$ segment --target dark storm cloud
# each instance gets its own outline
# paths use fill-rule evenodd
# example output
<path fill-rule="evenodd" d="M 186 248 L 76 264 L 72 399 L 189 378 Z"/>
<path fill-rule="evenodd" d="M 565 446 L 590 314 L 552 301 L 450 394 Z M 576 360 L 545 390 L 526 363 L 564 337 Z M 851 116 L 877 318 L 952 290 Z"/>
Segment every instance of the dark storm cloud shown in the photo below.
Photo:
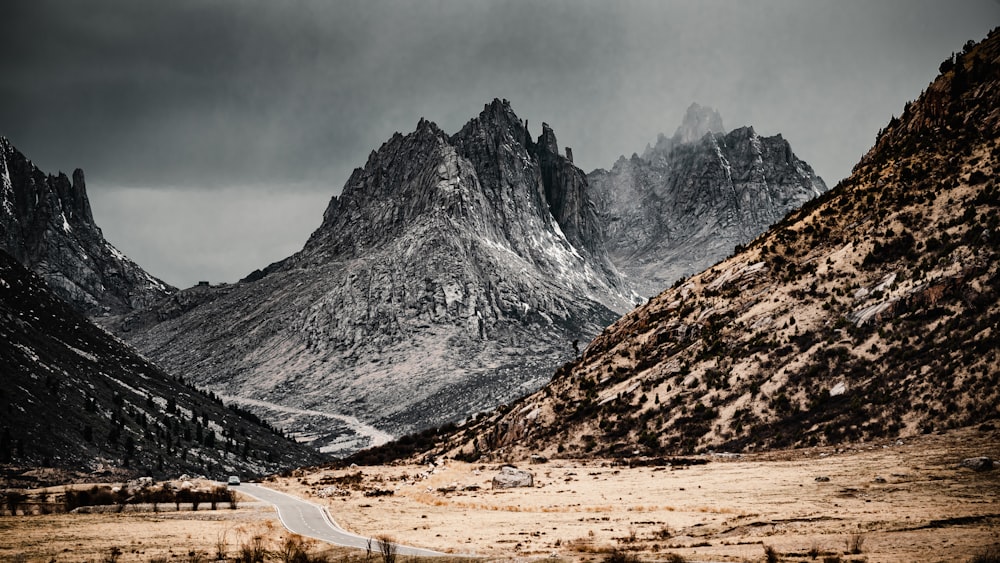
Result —
<path fill-rule="evenodd" d="M 277 3 L 263 2 L 152 2 L 16 3 L 12 33 L 4 37 L 5 52 L 18 51 L 19 57 L 5 57 L 0 67 L 5 79 L 0 98 L 4 132 L 46 164 L 83 163 L 92 175 L 113 184 L 195 186 L 239 183 L 314 182 L 327 176 L 337 190 L 351 167 L 361 164 L 366 153 L 397 129 L 410 129 L 420 115 L 455 126 L 474 115 L 482 104 L 509 89 L 553 94 L 557 83 L 580 88 L 579 70 L 599 66 L 608 50 L 603 31 L 613 30 L 615 18 L 606 8 L 580 11 L 565 3 L 550 3 L 525 11 L 526 3 L 404 2 Z"/>
<path fill-rule="evenodd" d="M 641 151 L 660 132 L 671 134 L 691 101 L 717 107 L 729 129 L 750 124 L 763 134 L 782 133 L 831 186 L 849 172 L 883 126 L 936 75 L 938 63 L 969 39 L 981 39 L 1000 19 L 1000 6 L 992 0 L 797 1 L 544 0 L 300 1 L 245 0 L 117 1 L 5 0 L 0 27 L 0 131 L 47 172 L 84 167 L 98 220 L 110 239 L 146 267 L 174 284 L 191 284 L 206 267 L 206 278 L 232 280 L 247 272 L 247 255 L 265 262 L 282 258 L 320 224 L 322 208 L 357 166 L 395 131 L 408 132 L 424 116 L 452 133 L 494 97 L 508 98 L 537 135 L 543 120 L 553 125 L 562 146 L 571 146 L 581 168 L 610 167 L 618 155 Z M 198 222 L 177 222 L 176 216 L 196 207 Z M 217 241 L 218 247 L 203 251 L 199 241 Z M 296 201 L 302 208 L 290 209 L 283 201 Z"/>

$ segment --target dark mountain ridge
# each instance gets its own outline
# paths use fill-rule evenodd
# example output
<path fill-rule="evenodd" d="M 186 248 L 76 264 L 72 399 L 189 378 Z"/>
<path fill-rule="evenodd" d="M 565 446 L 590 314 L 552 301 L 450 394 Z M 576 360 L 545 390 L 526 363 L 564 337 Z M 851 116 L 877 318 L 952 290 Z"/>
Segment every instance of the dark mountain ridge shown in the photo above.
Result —
<path fill-rule="evenodd" d="M 142 308 L 171 293 L 175 289 L 147 273 L 105 240 L 92 215 L 83 170 L 75 169 L 71 181 L 65 174 L 47 175 L 40 170 L 5 138 L 0 136 L 0 247 L 24 265 L 41 276 L 57 295 L 73 304 L 87 315 L 119 314 Z"/>
<path fill-rule="evenodd" d="M 99 328 L 48 289 L 44 282 L 0 249 L 0 361 L 3 383 L 0 395 L 0 462 L 9 476 L 18 473 L 17 468 L 47 467 L 77 472 L 80 476 L 118 478 L 141 475 L 173 478 L 183 473 L 202 474 L 217 478 L 230 474 L 261 475 L 321 461 L 320 454 L 281 436 L 248 412 L 225 408 L 220 401 L 197 390 L 181 379 L 169 376 L 119 340 Z"/>

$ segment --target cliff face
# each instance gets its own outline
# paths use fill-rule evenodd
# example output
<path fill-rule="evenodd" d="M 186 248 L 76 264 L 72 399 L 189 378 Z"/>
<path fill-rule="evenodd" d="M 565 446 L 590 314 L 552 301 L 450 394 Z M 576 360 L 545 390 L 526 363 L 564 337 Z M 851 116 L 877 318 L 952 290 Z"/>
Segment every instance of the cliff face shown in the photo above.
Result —
<path fill-rule="evenodd" d="M 0 247 L 24 265 L 41 276 L 55 293 L 89 315 L 118 314 L 141 308 L 170 293 L 174 289 L 144 271 L 105 240 L 101 231 L 94 222 L 86 192 L 84 173 L 79 169 L 74 171 L 72 181 L 64 174 L 46 175 L 12 145 L 6 138 L 0 137 Z"/>
<path fill-rule="evenodd" d="M 700 271 L 732 253 L 736 246 L 745 244 L 802 204 L 826 191 L 826 186 L 808 165 L 794 155 L 789 144 L 781 136 L 761 137 L 749 126 L 724 134 L 721 119 L 714 110 L 693 105 L 673 137 L 660 137 L 656 145 L 647 149 L 642 156 L 621 157 L 609 171 L 598 169 L 588 175 L 591 196 L 606 227 L 608 255 L 642 295 L 654 295 L 680 278 Z"/>
<path fill-rule="evenodd" d="M 116 324 L 134 345 L 165 368 L 189 375 L 197 382 L 315 439 L 314 444 L 332 451 L 347 451 L 422 427 L 442 423 L 510 401 L 543 385 L 553 368 L 574 354 L 574 341 L 586 342 L 631 305 L 630 294 L 601 248 L 601 231 L 592 205 L 586 200 L 584 174 L 556 152 L 554 134 L 546 127 L 536 142 L 506 101 L 495 100 L 454 135 L 447 135 L 431 122 L 422 119 L 413 133 L 394 135 L 351 175 L 340 196 L 332 198 L 321 224 L 300 252 L 255 274 L 234 286 L 189 289 L 142 313 L 129 316 Z"/>

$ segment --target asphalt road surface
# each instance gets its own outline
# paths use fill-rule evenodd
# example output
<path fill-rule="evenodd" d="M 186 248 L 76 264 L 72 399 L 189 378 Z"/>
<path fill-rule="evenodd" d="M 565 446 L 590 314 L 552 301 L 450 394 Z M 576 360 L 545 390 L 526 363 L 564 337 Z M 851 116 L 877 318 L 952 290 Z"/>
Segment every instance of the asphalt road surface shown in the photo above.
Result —
<path fill-rule="evenodd" d="M 274 505 L 284 526 L 293 533 L 331 543 L 336 545 L 361 549 L 366 549 L 370 546 L 373 552 L 378 553 L 380 548 L 378 540 L 357 535 L 346 531 L 339 527 L 322 507 L 290 495 L 255 484 L 245 483 L 233 489 L 263 501 Z M 441 556 L 446 554 L 430 550 L 400 545 L 397 544 L 397 554 L 403 556 Z"/>

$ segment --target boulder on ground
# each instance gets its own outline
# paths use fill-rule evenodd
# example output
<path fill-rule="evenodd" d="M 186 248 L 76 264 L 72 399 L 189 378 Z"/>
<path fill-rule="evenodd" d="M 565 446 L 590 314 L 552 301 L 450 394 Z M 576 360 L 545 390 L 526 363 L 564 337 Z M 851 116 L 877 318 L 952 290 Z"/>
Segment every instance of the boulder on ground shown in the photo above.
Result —
<path fill-rule="evenodd" d="M 991 458 L 984 456 L 979 457 L 967 458 L 962 461 L 960 465 L 963 467 L 969 468 L 975 471 L 986 471 L 994 469 L 994 463 Z"/>
<path fill-rule="evenodd" d="M 492 489 L 502 489 L 522 487 L 533 487 L 533 474 L 529 472 L 510 466 L 504 466 L 497 475 L 493 476 L 492 485 Z"/>

